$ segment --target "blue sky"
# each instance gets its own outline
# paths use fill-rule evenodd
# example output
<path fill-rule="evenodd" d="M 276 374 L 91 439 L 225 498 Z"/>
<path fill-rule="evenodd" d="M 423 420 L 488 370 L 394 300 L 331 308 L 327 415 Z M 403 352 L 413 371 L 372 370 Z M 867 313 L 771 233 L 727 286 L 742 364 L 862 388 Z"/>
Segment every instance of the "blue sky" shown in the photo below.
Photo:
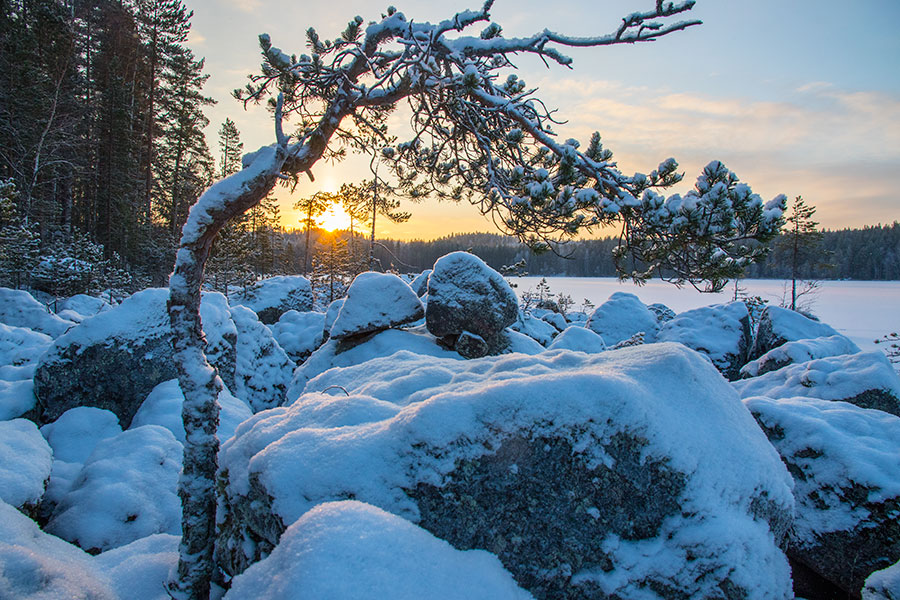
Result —
<path fill-rule="evenodd" d="M 517 61 L 521 76 L 569 123 L 557 129 L 561 137 L 586 140 L 597 129 L 625 172 L 647 172 L 670 155 L 679 160 L 686 179 L 677 192 L 688 189 L 707 161 L 720 159 L 767 200 L 776 194 L 799 195 L 818 208 L 817 219 L 827 228 L 857 227 L 900 219 L 900 202 L 894 184 L 900 172 L 900 37 L 895 28 L 900 19 L 900 3 L 895 0 L 822 1 L 802 0 L 700 0 L 689 16 L 702 19 L 704 24 L 645 45 L 570 50 L 575 68 L 547 67 L 530 56 Z M 247 151 L 273 141 L 272 127 L 267 113 L 261 109 L 246 111 L 228 94 L 258 68 L 257 34 L 265 32 L 286 52 L 304 53 L 305 29 L 313 25 L 323 37 L 335 37 L 355 14 L 372 21 L 387 7 L 361 0 L 320 2 L 265 2 L 261 0 L 185 0 L 195 13 L 190 44 L 199 56 L 205 56 L 210 79 L 205 91 L 220 102 L 206 113 L 212 119 L 207 135 L 215 153 L 215 134 L 226 115 L 236 121 Z M 491 14 L 507 35 L 526 35 L 546 28 L 573 35 L 597 35 L 613 30 L 623 14 L 652 7 L 652 0 L 557 0 L 551 4 L 534 0 L 497 0 Z M 456 232 L 493 229 L 473 208 L 430 201 L 410 208 L 414 216 L 408 224 L 384 226 L 381 234 L 401 238 L 434 237 Z M 335 187 L 366 176 L 362 160 L 350 160 L 340 165 L 315 168 L 316 183 L 304 183 L 298 195 Z M 477 4 L 426 0 L 395 4 L 410 20 L 437 21 Z M 283 212 L 292 219 L 291 198 L 283 195 Z"/>

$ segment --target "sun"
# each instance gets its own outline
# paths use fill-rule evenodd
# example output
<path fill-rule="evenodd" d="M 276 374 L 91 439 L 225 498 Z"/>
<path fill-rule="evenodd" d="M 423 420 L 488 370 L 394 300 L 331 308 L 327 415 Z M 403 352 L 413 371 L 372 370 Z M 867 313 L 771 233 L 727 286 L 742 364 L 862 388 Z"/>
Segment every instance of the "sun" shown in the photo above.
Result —
<path fill-rule="evenodd" d="M 338 205 L 332 204 L 318 220 L 319 227 L 330 232 L 341 230 L 349 229 L 350 225 L 350 216 Z"/>

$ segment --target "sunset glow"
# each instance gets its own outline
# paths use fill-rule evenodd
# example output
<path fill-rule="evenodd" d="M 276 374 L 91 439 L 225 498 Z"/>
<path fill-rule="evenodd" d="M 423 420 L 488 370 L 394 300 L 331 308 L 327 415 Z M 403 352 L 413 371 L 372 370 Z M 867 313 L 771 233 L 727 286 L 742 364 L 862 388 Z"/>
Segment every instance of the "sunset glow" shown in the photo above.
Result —
<path fill-rule="evenodd" d="M 332 205 L 318 220 L 319 227 L 330 232 L 341 230 L 349 229 L 350 225 L 350 217 L 339 205 Z"/>

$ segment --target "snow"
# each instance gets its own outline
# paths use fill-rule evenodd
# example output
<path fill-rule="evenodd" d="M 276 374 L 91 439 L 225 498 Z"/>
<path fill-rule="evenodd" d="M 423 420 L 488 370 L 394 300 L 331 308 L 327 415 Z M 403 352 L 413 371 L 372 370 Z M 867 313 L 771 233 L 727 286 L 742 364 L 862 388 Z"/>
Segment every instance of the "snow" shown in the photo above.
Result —
<path fill-rule="evenodd" d="M 103 299 L 83 294 L 78 294 L 59 301 L 57 305 L 58 310 L 57 314 L 65 311 L 74 313 L 80 317 L 79 321 L 104 311 L 110 310 L 113 307 Z"/>
<path fill-rule="evenodd" d="M 22 290 L 15 290 L 0 287 L 0 322 L 11 326 L 28 328 L 55 338 L 61 335 L 76 324 L 60 318 L 49 312 L 46 306 L 39 302 L 27 292 Z"/>
<path fill-rule="evenodd" d="M 546 346 L 551 343 L 554 337 L 558 334 L 559 330 L 547 321 L 520 310 L 516 322 L 510 328 L 533 339 L 543 346 Z"/>
<path fill-rule="evenodd" d="M 120 597 L 94 567 L 92 557 L 75 546 L 42 531 L 35 522 L 4 502 L 0 502 L 0 597 L 4 600 L 68 600 L 72 599 L 99 600 L 116 600 Z"/>
<path fill-rule="evenodd" d="M 691 310 L 679 314 L 673 319 L 662 324 L 656 340 L 679 342 L 706 355 L 721 372 L 736 371 L 734 362 L 737 358 L 742 364 L 752 342 L 749 329 L 749 314 L 745 303 L 739 301 L 727 304 L 710 306 Z"/>
<path fill-rule="evenodd" d="M 338 316 L 345 300 L 344 298 L 340 298 L 330 303 L 325 313 L 324 328 L 325 332 L 330 330 Z"/>
<path fill-rule="evenodd" d="M 100 441 L 84 465 L 71 490 L 62 499 L 45 528 L 48 532 L 73 542 L 85 549 L 107 550 L 156 533 L 179 534 L 181 529 L 181 504 L 176 492 L 181 463 L 182 446 L 167 429 L 153 425 L 146 425 L 123 432 L 115 437 Z"/>
<path fill-rule="evenodd" d="M 832 336 L 838 333 L 828 324 L 813 320 L 797 312 L 788 309 L 775 306 L 769 306 L 765 308 L 772 325 L 773 332 L 779 337 L 790 341 Z"/>
<path fill-rule="evenodd" d="M 270 330 L 258 320 L 255 312 L 242 306 L 232 306 L 231 315 L 237 329 L 237 335 L 235 377 L 235 395 L 248 402 L 253 411 L 262 410 L 280 404 L 283 399 L 283 395 L 289 384 L 294 364 L 275 340 Z"/>
<path fill-rule="evenodd" d="M 588 353 L 597 353 L 606 351 L 607 347 L 602 337 L 596 333 L 584 327 L 576 326 L 572 326 L 567 328 L 556 337 L 548 347 L 548 350 L 559 350 L 563 349 Z"/>
<path fill-rule="evenodd" d="M 312 309 L 313 297 L 312 290 L 309 280 L 299 275 L 292 276 L 277 276 L 262 280 L 253 285 L 245 292 L 239 292 L 231 296 L 230 301 L 231 306 L 243 306 L 252 310 L 258 314 L 268 309 L 284 311 L 291 309 L 301 311 L 308 311 Z"/>
<path fill-rule="evenodd" d="M 754 396 L 766 396 L 774 398 L 812 397 L 828 400 L 845 400 L 850 399 L 868 390 L 885 390 L 900 399 L 900 379 L 884 355 L 878 351 L 823 358 L 791 365 L 755 378 L 736 381 L 731 383 L 744 399 Z"/>
<path fill-rule="evenodd" d="M 157 385 L 149 395 L 133 418 L 131 429 L 145 425 L 159 425 L 170 431 L 181 444 L 185 445 L 185 433 L 182 414 L 184 396 L 176 378 Z M 218 396 L 219 412 L 219 424 L 216 435 L 221 442 L 232 436 L 238 425 L 254 414 L 246 403 L 232 395 L 225 387 Z"/>
<path fill-rule="evenodd" d="M 410 286 L 396 275 L 386 273 L 366 272 L 356 276 L 350 286 L 343 304 L 330 330 L 330 337 L 337 339 L 383 330 L 421 319 L 424 315 L 424 306 Z"/>
<path fill-rule="evenodd" d="M 292 402 L 304 391 L 308 381 L 330 369 L 338 367 L 343 368 L 367 362 L 377 358 L 388 357 L 400 351 L 406 351 L 414 354 L 456 359 L 462 359 L 456 352 L 446 350 L 438 345 L 435 338 L 421 326 L 407 330 L 388 330 L 377 334 L 363 343 L 339 352 L 338 342 L 330 340 L 323 345 L 295 370 L 287 395 L 288 404 Z"/>
<path fill-rule="evenodd" d="M 39 358 L 52 343 L 52 338 L 45 334 L 26 328 L 6 325 L 0 322 L 0 379 L 8 381 L 17 381 L 33 377 L 34 369 Z"/>
<path fill-rule="evenodd" d="M 665 522 L 660 538 L 650 541 L 620 541 L 622 555 L 646 557 L 635 562 L 630 581 L 667 569 L 690 572 L 689 552 L 715 563 L 715 556 L 728 553 L 741 572 L 733 578 L 782 593 L 789 580 L 787 563 L 775 546 L 767 526 L 748 517 L 750 499 L 764 490 L 771 501 L 789 511 L 793 505 L 790 478 L 778 456 L 735 393 L 707 361 L 679 344 L 655 344 L 592 355 L 553 350 L 537 356 L 511 355 L 464 361 L 401 353 L 324 373 L 306 386 L 313 391 L 340 385 L 361 408 L 360 424 L 327 426 L 311 417 L 317 402 L 330 406 L 344 398 L 338 390 L 301 396 L 293 405 L 257 414 L 239 427 L 236 436 L 223 445 L 219 466 L 228 472 L 228 494 L 247 494 L 253 473 L 273 498 L 272 507 L 285 523 L 292 523 L 320 503 L 352 497 L 416 522 L 419 517 L 417 505 L 403 492 L 421 482 L 439 486 L 461 460 L 479 457 L 505 435 L 525 428 L 534 437 L 553 434 L 573 435 L 572 445 L 597 464 L 609 462 L 600 445 L 620 431 L 647 439 L 645 458 L 667 458 L 672 469 L 688 474 L 687 487 L 679 500 L 682 510 Z M 395 415 L 378 402 L 398 405 Z M 754 582 L 761 572 L 768 575 L 764 582 Z M 647 545 L 655 547 L 652 553 L 641 555 Z M 666 536 L 679 540 L 673 547 Z M 376 420 L 380 410 L 387 418 Z"/>
<path fill-rule="evenodd" d="M 279 320 L 270 328 L 277 342 L 294 361 L 300 358 L 305 358 L 319 347 L 323 342 L 325 317 L 324 313 L 316 312 L 300 312 L 291 310 L 284 313 Z"/>
<path fill-rule="evenodd" d="M 886 568 L 872 573 L 866 580 L 865 585 L 862 591 L 862 600 L 900 600 L 900 561 Z"/>
<path fill-rule="evenodd" d="M 866 409 L 847 403 L 808 398 L 781 398 L 751 397 L 743 401 L 765 427 L 784 433 L 772 440 L 780 455 L 803 471 L 801 476 L 795 477 L 797 506 L 794 528 L 796 540 L 812 542 L 820 535 L 832 531 L 849 530 L 868 517 L 868 511 L 854 506 L 843 494 L 856 485 L 868 487 L 868 501 L 876 503 L 900 496 L 900 462 L 897 457 L 900 446 L 900 418 L 877 410 Z"/>
<path fill-rule="evenodd" d="M 76 407 L 65 412 L 55 421 L 41 427 L 41 432 L 53 450 L 53 459 L 83 464 L 90 456 L 96 446 L 100 441 L 119 435 L 122 431 L 116 415 L 110 411 L 93 407 Z"/>
<path fill-rule="evenodd" d="M 37 505 L 44 493 L 45 483 L 51 473 L 52 451 L 33 422 L 23 419 L 15 419 L 8 421 L 0 421 L 0 500 L 18 508 Z"/>
<path fill-rule="evenodd" d="M 108 579 L 112 588 L 118 597 L 123 600 L 171 600 L 165 588 L 171 570 L 177 565 L 180 537 L 167 534 L 155 534 L 135 541 L 129 544 L 99 554 L 93 560 L 95 568 Z"/>
<path fill-rule="evenodd" d="M 740 369 L 741 378 L 757 377 L 760 373 L 771 371 L 778 365 L 785 366 L 789 364 L 801 363 L 816 359 L 857 353 L 861 352 L 860 348 L 848 338 L 839 334 L 811 339 L 805 339 L 788 342 L 767 352 L 755 360 L 748 363 Z"/>
<path fill-rule="evenodd" d="M 654 341 L 658 327 L 656 316 L 633 294 L 622 292 L 616 292 L 592 313 L 587 323 L 587 327 L 602 337 L 607 346 L 612 346 L 631 337 L 638 332 L 644 332 L 646 343 Z"/>
<path fill-rule="evenodd" d="M 533 597 L 519 587 L 494 555 L 480 550 L 458 551 L 446 542 L 402 519 L 370 505 L 353 501 L 323 503 L 307 513 L 285 531 L 279 544 L 269 557 L 257 563 L 235 579 L 225 599 L 291 600 L 326 600 L 344 598 L 358 600 L 421 600 L 524 600 Z"/>
<path fill-rule="evenodd" d="M 7 381 L 0 379 L 0 421 L 5 420 L 13 419 L 23 415 L 34 408 L 36 404 L 36 399 L 34 395 L 33 379 L 29 379 L 14 381 Z"/>
<path fill-rule="evenodd" d="M 501 354 L 516 353 L 531 355 L 538 354 L 546 349 L 531 337 L 516 331 L 511 328 L 507 328 L 503 332 L 510 344 L 500 352 Z"/>

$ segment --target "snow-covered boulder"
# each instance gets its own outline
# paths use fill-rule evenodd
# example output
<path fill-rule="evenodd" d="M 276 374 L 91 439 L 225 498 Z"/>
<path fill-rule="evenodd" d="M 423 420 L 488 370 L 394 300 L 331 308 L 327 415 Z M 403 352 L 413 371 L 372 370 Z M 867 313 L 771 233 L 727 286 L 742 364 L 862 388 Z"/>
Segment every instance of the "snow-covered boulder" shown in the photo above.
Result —
<path fill-rule="evenodd" d="M 118 598 L 122 600 L 172 600 L 165 586 L 168 581 L 170 571 L 175 568 L 178 562 L 178 552 L 180 537 L 168 534 L 155 534 L 104 552 L 96 556 L 93 560 L 94 568 L 108 579 Z"/>
<path fill-rule="evenodd" d="M 540 316 L 534 315 L 552 325 L 558 332 L 562 332 L 567 328 L 569 324 L 564 316 L 559 313 L 551 311 L 545 311 Z"/>
<path fill-rule="evenodd" d="M 10 381 L 0 379 L 0 421 L 22 417 L 37 420 L 38 416 L 33 380 L 29 379 Z"/>
<path fill-rule="evenodd" d="M 421 355 L 457 359 L 461 356 L 455 352 L 446 350 L 438 344 L 436 339 L 421 327 L 404 330 L 389 330 L 379 333 L 362 343 L 347 349 L 342 349 L 337 341 L 329 340 L 317 350 L 300 366 L 295 371 L 286 396 L 289 404 L 297 399 L 306 388 L 309 381 L 333 368 L 344 368 L 356 365 L 378 358 L 388 357 L 399 352 L 407 352 L 413 355 Z"/>
<path fill-rule="evenodd" d="M 501 334 L 505 328 L 513 324 L 518 317 L 518 300 L 512 289 L 503 277 L 475 255 L 465 252 L 453 252 L 438 259 L 428 280 L 428 300 L 426 308 L 426 324 L 429 331 L 438 338 L 448 338 L 448 344 L 455 343 L 455 338 L 466 331 L 481 337 L 487 344 L 489 353 L 496 353 L 502 350 L 504 343 Z M 463 355 L 470 359 L 477 356 Z"/>
<path fill-rule="evenodd" d="M 681 313 L 661 325 L 657 338 L 658 341 L 678 342 L 706 355 L 723 375 L 730 380 L 738 379 L 740 368 L 748 361 L 753 341 L 748 310 L 742 301 L 728 303 L 698 308 Z"/>
<path fill-rule="evenodd" d="M 152 424 L 122 432 L 115 437 L 100 441 L 84 465 L 72 488 L 60 501 L 46 527 L 47 531 L 71 542 L 90 552 L 104 551 L 156 533 L 181 534 L 181 503 L 176 493 L 182 457 L 182 446 L 167 429 Z"/>
<path fill-rule="evenodd" d="M 55 338 L 61 335 L 74 326 L 74 322 L 63 319 L 49 312 L 46 306 L 37 300 L 30 294 L 23 290 L 16 290 L 0 287 L 0 323 L 16 327 L 31 329 Z"/>
<path fill-rule="evenodd" d="M 41 506 L 41 517 L 48 518 L 56 506 L 71 489 L 84 464 L 100 441 L 117 436 L 122 432 L 116 415 L 109 411 L 93 407 L 77 407 L 67 411 L 55 421 L 41 427 L 40 431 L 53 450 L 53 460 L 50 478 Z"/>
<path fill-rule="evenodd" d="M 157 425 L 168 429 L 182 445 L 186 442 L 182 414 L 184 396 L 176 378 L 156 386 L 135 414 L 131 427 L 135 428 L 145 425 Z M 217 436 L 220 441 L 226 440 L 232 436 L 238 425 L 253 414 L 249 406 L 232 395 L 227 389 L 223 389 L 218 398 L 218 402 L 220 410 Z"/>
<path fill-rule="evenodd" d="M 900 418 L 879 411 L 860 408 L 851 404 L 807 398 L 774 399 L 755 396 L 745 401 L 794 477 L 796 508 L 788 555 L 852 596 L 857 596 L 867 576 L 873 571 L 888 567 L 900 558 Z"/>
<path fill-rule="evenodd" d="M 660 303 L 654 303 L 647 306 L 648 309 L 655 314 L 657 319 L 660 324 L 670 321 L 676 317 L 676 313 L 670 308 L 664 304 Z"/>
<path fill-rule="evenodd" d="M 530 356 L 516 354 L 466 361 L 432 358 L 406 353 L 324 373 L 309 386 L 341 386 L 349 394 L 309 393 L 290 406 L 253 415 L 222 448 L 219 462 L 224 494 L 218 563 L 235 575 L 272 552 L 285 529 L 319 504 L 352 498 L 405 518 L 459 549 L 481 549 L 495 553 L 520 585 L 539 598 L 638 597 L 665 590 L 667 597 L 792 598 L 788 564 L 780 549 L 793 515 L 791 480 L 779 457 L 736 394 L 704 358 L 678 344 L 655 344 L 595 355 L 559 351 Z M 336 397 L 361 406 L 362 422 L 331 427 L 315 421 L 313 404 L 336 405 Z M 397 411 L 384 410 L 383 402 L 397 405 Z"/>
<path fill-rule="evenodd" d="M 741 378 L 756 377 L 789 365 L 826 357 L 857 353 L 861 352 L 858 346 L 848 338 L 839 334 L 833 336 L 787 342 L 767 352 L 758 358 L 744 365 L 740 370 Z"/>
<path fill-rule="evenodd" d="M 225 599 L 238 600 L 253 598 L 260 600 L 327 600 L 341 598 L 360 600 L 421 600 L 525 600 L 533 597 L 519 587 L 494 555 L 480 550 L 461 551 L 401 518 L 369 505 L 352 501 L 325 503 L 308 512 L 284 532 L 279 544 L 267 558 L 252 566 L 235 580 Z"/>
<path fill-rule="evenodd" d="M 0 597 L 4 600 L 55 600 L 59 599 L 116 600 L 127 597 L 116 594 L 105 577 L 96 569 L 92 557 L 77 547 L 42 531 L 35 522 L 0 500 Z"/>
<path fill-rule="evenodd" d="M 882 352 L 865 352 L 854 354 L 829 357 L 790 365 L 754 378 L 736 381 L 732 383 L 742 397 L 763 396 L 774 398 L 809 397 L 827 400 L 840 400 L 865 408 L 877 409 L 900 416 L 900 378 Z"/>
<path fill-rule="evenodd" d="M 60 300 L 57 305 L 57 313 L 65 312 L 70 313 L 74 313 L 80 317 L 78 322 L 101 312 L 111 309 L 113 307 L 109 303 L 102 299 L 84 294 L 79 294 Z"/>
<path fill-rule="evenodd" d="M 862 600 L 900 600 L 900 561 L 891 566 L 873 573 L 867 578 L 862 591 Z"/>
<path fill-rule="evenodd" d="M 393 328 L 419 320 L 424 316 L 424 306 L 410 286 L 396 275 L 387 273 L 365 272 L 356 276 L 348 289 L 346 298 L 330 330 L 331 339 L 340 340 Z"/>
<path fill-rule="evenodd" d="M 50 336 L 27 328 L 12 326 L 0 323 L 0 379 L 8 381 L 17 381 L 33 377 L 34 369 L 40 356 L 49 348 L 53 341 Z"/>
<path fill-rule="evenodd" d="M 78 406 L 93 406 L 110 410 L 118 416 L 123 426 L 127 427 L 141 403 L 156 385 L 177 376 L 174 364 L 169 319 L 166 309 L 169 294 L 167 288 L 140 291 L 116 307 L 87 319 L 56 340 L 39 362 L 34 377 L 35 391 L 43 423 L 52 422 L 68 409 Z M 209 359 L 220 371 L 226 384 L 234 371 L 234 349 L 230 347 L 235 334 L 234 325 L 222 315 L 224 297 L 219 294 L 205 294 L 201 309 L 206 334 L 209 340 Z"/>
<path fill-rule="evenodd" d="M 759 357 L 772 349 L 792 341 L 837 335 L 839 333 L 829 325 L 811 319 L 798 312 L 783 308 L 767 305 L 761 314 L 752 356 Z"/>
<path fill-rule="evenodd" d="M 295 366 L 273 336 L 271 330 L 258 320 L 256 313 L 242 306 L 236 306 L 231 308 L 231 315 L 237 331 L 234 395 L 247 402 L 254 412 L 282 404 Z"/>
<path fill-rule="evenodd" d="M 323 343 L 325 335 L 324 325 L 325 319 L 325 314 L 320 312 L 300 312 L 292 310 L 284 313 L 278 321 L 270 328 L 276 340 L 292 361 L 298 364 L 302 362 Z"/>
<path fill-rule="evenodd" d="M 51 449 L 33 422 L 23 419 L 16 419 L 8 421 L 0 421 L 0 500 L 16 508 L 29 515 L 34 515 L 44 493 L 50 474 L 52 459 Z"/>
<path fill-rule="evenodd" d="M 230 302 L 231 306 L 241 305 L 253 310 L 258 316 L 260 321 L 266 324 L 272 324 L 278 321 L 282 314 L 289 310 L 304 312 L 313 310 L 313 302 L 314 298 L 309 280 L 302 276 L 276 276 L 257 282 L 246 290 L 231 295 Z"/>
<path fill-rule="evenodd" d="M 427 269 L 415 277 L 409 284 L 411 288 L 416 294 L 420 298 L 426 294 L 428 290 L 428 279 L 432 272 L 432 269 Z"/>
<path fill-rule="evenodd" d="M 331 302 L 328 306 L 325 313 L 324 330 L 326 333 L 326 338 L 339 314 L 345 300 L 345 298 L 340 298 Z"/>
<path fill-rule="evenodd" d="M 543 346 L 549 345 L 553 340 L 555 336 L 559 333 L 558 329 L 548 322 L 540 318 L 537 318 L 526 312 L 520 310 L 516 321 L 509 327 L 513 330 L 523 334 L 535 340 Z"/>
<path fill-rule="evenodd" d="M 548 346 L 548 350 L 558 350 L 562 349 L 590 353 L 598 353 L 606 351 L 607 347 L 602 337 L 596 333 L 584 327 L 575 326 L 567 328 L 554 339 L 552 343 Z"/>
<path fill-rule="evenodd" d="M 654 341 L 659 326 L 656 316 L 636 295 L 624 292 L 616 292 L 610 296 L 608 300 L 594 310 L 587 323 L 587 327 L 602 337 L 607 346 L 611 347 L 634 336 L 638 333 L 643 332 L 645 342 L 649 343 Z"/>

